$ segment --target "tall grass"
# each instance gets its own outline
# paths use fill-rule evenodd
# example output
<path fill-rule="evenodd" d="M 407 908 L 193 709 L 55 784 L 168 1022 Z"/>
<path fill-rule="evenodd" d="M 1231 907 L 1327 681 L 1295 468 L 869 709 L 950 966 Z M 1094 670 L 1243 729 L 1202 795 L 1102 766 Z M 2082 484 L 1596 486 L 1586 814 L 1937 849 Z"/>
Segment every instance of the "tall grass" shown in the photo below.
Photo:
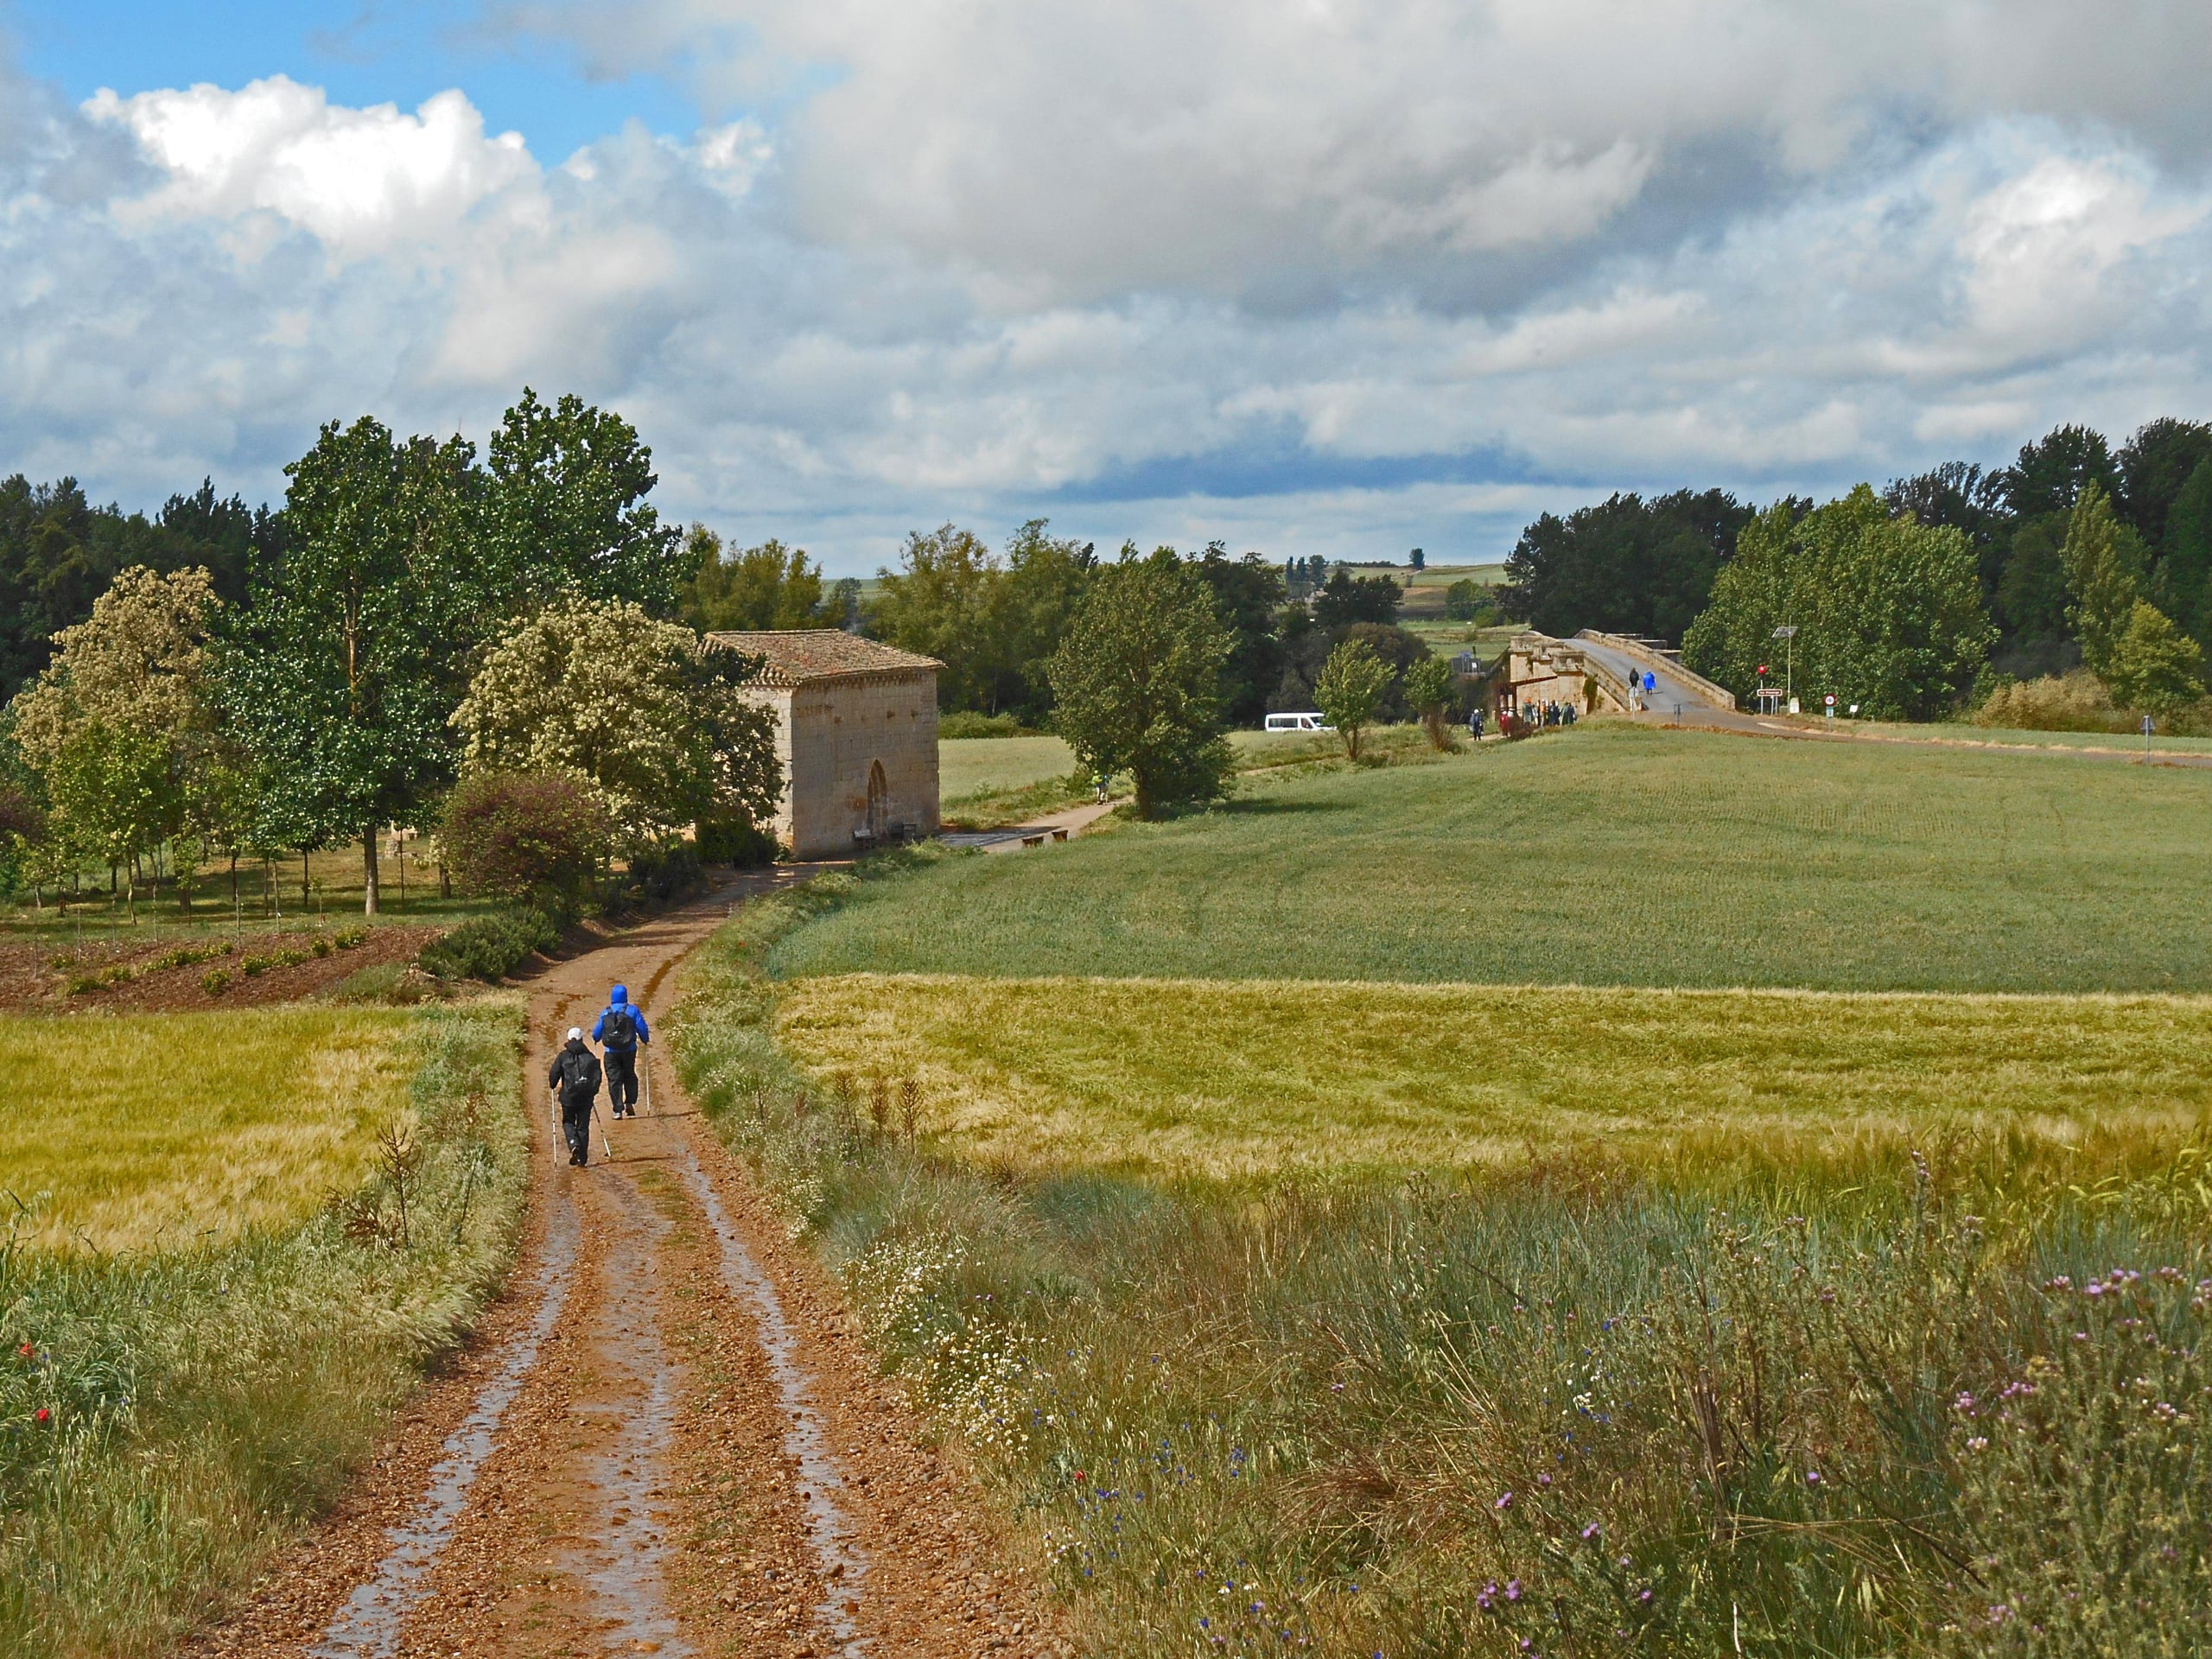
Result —
<path fill-rule="evenodd" d="M 107 1254 L 38 1249 L 21 1225 L 0 1249 L 0 1652 L 31 1658 L 153 1653 L 237 1592 L 276 1545 L 329 1501 L 427 1363 L 454 1344 L 512 1257 L 527 1143 L 515 1084 L 520 1009 L 510 1003 L 480 1003 L 411 1015 L 400 1046 L 408 1081 L 386 1130 L 384 1164 L 302 1222 L 251 1228 L 229 1242 Z"/>
<path fill-rule="evenodd" d="M 1974 991 L 2212 991 L 2212 865 L 2199 856 L 2212 773 L 1950 749 L 1783 742 L 1591 722 L 1567 733 L 1411 766 L 1293 770 L 1248 778 L 1227 807 L 1160 825 L 1128 824 L 1033 858 L 951 857 L 912 880 L 870 885 L 859 900 L 781 944 L 772 963 L 779 978 L 875 971 L 993 976 L 1340 980 Z"/>
<path fill-rule="evenodd" d="M 933 1156 L 779 1054 L 763 949 L 823 896 L 799 895 L 740 917 L 696 961 L 677 1033 L 679 1061 L 724 1135 L 753 1159 L 848 1287 L 875 1342 L 969 1447 L 1005 1510 L 1046 1552 L 1092 1652 L 1600 1655 L 2202 1652 L 2212 1601 L 2212 1381 L 2200 1356 L 2212 1279 L 2199 1155 L 2072 1190 L 1996 1157 L 1967 1168 L 1905 1159 L 1856 1192 L 1778 1167 L 1728 1190 L 1567 1158 L 1492 1178 L 1220 1182 L 988 1173 Z"/>

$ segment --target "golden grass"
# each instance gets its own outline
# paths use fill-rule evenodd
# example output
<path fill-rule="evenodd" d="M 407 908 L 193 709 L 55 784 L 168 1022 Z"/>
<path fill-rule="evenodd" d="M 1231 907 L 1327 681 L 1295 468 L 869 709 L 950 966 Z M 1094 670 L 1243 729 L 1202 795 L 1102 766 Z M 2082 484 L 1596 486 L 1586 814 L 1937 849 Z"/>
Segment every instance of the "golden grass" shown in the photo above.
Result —
<path fill-rule="evenodd" d="M 111 1250 L 231 1236 L 250 1225 L 281 1225 L 313 1210 L 330 1187 L 350 1188 L 365 1176 L 373 1131 L 407 1104 L 409 1014 L 395 1011 L 289 1007 L 218 1013 L 64 1019 L 0 1016 L 0 1039 L 16 1065 L 10 1100 L 0 1116 L 0 1189 L 37 1209 L 29 1239 L 40 1244 Z"/>
<path fill-rule="evenodd" d="M 2061 1162 L 2077 1150 L 2107 1162 L 2153 1159 L 2196 1134 L 2212 1103 L 2212 998 L 1704 991 L 1415 984 L 861 975 L 798 980 L 781 988 L 777 1039 L 816 1075 L 918 1077 L 937 1145 L 981 1162 L 1035 1171 L 1088 1167 L 1173 1176 L 1235 1177 L 1282 1171 L 1493 1166 L 1572 1149 L 1684 1166 L 1751 1156 L 1772 1164 L 1864 1162 L 1935 1138 L 2003 1142 Z"/>

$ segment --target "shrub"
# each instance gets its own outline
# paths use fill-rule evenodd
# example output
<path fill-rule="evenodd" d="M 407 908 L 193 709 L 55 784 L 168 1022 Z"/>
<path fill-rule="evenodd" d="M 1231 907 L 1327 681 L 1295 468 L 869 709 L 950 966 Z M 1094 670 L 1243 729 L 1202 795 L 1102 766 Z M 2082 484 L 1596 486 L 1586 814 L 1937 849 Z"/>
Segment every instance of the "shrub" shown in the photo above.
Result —
<path fill-rule="evenodd" d="M 961 740 L 1014 737 L 1022 734 L 1019 721 L 1012 714 L 986 715 L 976 711 L 963 710 L 939 716 L 938 735 L 941 740 Z"/>
<path fill-rule="evenodd" d="M 2132 729 L 2135 717 L 2115 706 L 2102 682 L 2087 669 L 2077 669 L 2069 673 L 2001 685 L 1974 714 L 1974 722 L 1983 727 L 2047 731 L 2124 732 Z"/>
<path fill-rule="evenodd" d="M 627 869 L 630 887 L 659 903 L 698 886 L 703 880 L 701 855 L 692 843 L 676 842 L 664 843 L 632 859 Z"/>
<path fill-rule="evenodd" d="M 550 950 L 558 941 L 558 929 L 550 917 L 540 910 L 524 908 L 472 919 L 425 946 L 417 957 L 423 969 L 442 978 L 472 978 L 491 982 L 505 976 L 534 951 Z"/>
<path fill-rule="evenodd" d="M 609 843 L 610 830 L 603 807 L 593 792 L 575 779 L 558 772 L 491 772 L 464 777 L 449 798 L 440 833 L 448 867 L 465 889 L 520 902 L 572 904 L 586 889 Z"/>
<path fill-rule="evenodd" d="M 727 863 L 739 868 L 760 868 L 774 862 L 780 848 L 773 836 L 746 818 L 710 820 L 699 825 L 696 847 L 696 856 L 702 864 Z"/>
<path fill-rule="evenodd" d="M 227 970 L 221 969 L 213 969 L 203 975 L 200 981 L 201 987 L 208 995 L 219 996 L 227 989 L 232 982 L 232 976 Z"/>

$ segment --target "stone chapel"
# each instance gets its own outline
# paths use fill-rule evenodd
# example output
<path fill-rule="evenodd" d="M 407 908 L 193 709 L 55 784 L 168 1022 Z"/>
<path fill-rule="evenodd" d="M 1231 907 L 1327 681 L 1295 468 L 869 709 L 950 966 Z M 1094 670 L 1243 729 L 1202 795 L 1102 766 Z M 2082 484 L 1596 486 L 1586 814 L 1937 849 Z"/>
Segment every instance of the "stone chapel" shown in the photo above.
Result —
<path fill-rule="evenodd" d="M 939 828 L 937 684 L 940 662 L 835 629 L 710 632 L 709 641 L 764 661 L 745 690 L 747 697 L 776 714 L 778 755 L 786 783 L 772 830 L 798 860 L 848 857 L 875 847 L 934 836 Z"/>

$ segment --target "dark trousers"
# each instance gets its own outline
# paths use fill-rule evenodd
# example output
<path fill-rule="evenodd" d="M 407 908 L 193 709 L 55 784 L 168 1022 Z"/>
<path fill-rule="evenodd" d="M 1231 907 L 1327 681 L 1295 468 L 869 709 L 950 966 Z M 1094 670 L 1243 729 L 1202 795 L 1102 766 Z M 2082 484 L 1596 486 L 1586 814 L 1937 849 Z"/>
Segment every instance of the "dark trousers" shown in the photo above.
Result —
<path fill-rule="evenodd" d="M 638 1053 L 636 1048 L 610 1048 L 604 1050 L 604 1066 L 611 1106 L 618 1116 L 626 1116 L 633 1111 L 639 1097 L 639 1087 L 636 1066 Z"/>
<path fill-rule="evenodd" d="M 580 1160 L 588 1160 L 594 1096 L 564 1097 L 560 1107 L 563 1136 L 573 1155 Z"/>

